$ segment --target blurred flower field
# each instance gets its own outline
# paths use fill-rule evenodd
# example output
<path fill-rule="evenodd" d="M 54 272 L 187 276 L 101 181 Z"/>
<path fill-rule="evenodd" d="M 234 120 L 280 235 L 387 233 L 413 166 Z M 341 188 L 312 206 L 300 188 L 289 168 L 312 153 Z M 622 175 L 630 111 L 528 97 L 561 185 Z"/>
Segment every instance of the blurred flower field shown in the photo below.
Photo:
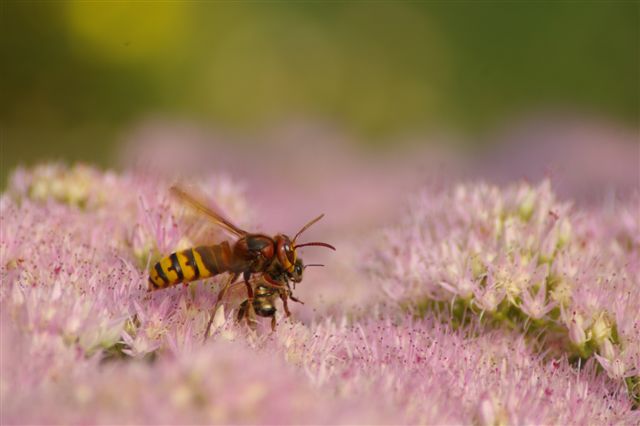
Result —
<path fill-rule="evenodd" d="M 266 322 L 253 331 L 234 321 L 240 295 L 231 296 L 215 315 L 211 337 L 203 344 L 203 334 L 221 277 L 152 293 L 147 292 L 147 267 L 154 258 L 191 244 L 179 219 L 185 213 L 168 198 L 169 178 L 132 165 L 119 173 L 82 165 L 45 164 L 15 171 L 1 200 L 1 363 L 0 396 L 3 424 L 448 424 L 639 424 L 640 378 L 640 232 L 638 195 L 627 195 L 614 206 L 588 206 L 557 198 L 550 180 L 499 186 L 480 182 L 422 182 L 404 206 L 396 205 L 392 193 L 363 181 L 354 184 L 363 198 L 386 197 L 393 214 L 367 224 L 337 201 L 329 207 L 328 216 L 311 233 L 336 245 L 338 252 L 303 251 L 304 261 L 326 263 L 324 270 L 309 271 L 299 289 L 304 306 L 296 305 L 290 320 L 278 315 L 278 330 L 273 334 Z M 278 208 L 259 216 L 250 187 L 224 174 L 207 172 L 192 179 L 239 226 L 269 233 L 290 232 L 308 219 L 306 208 Z M 343 181 L 340 172 L 321 176 L 329 187 Z M 264 230 L 263 222 L 278 223 L 287 229 Z"/>

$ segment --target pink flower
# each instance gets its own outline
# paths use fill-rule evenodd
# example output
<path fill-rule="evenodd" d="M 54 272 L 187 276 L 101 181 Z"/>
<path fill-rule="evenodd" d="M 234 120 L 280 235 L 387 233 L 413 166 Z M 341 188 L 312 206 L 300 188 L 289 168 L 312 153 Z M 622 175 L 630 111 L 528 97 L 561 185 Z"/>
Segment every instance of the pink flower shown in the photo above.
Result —
<path fill-rule="evenodd" d="M 360 275 L 354 265 L 361 265 L 365 244 L 344 237 L 340 260 L 331 265 L 342 274 L 315 275 L 299 287 L 313 296 L 287 320 L 278 312 L 278 330 L 271 334 L 268 322 L 261 322 L 255 332 L 234 320 L 243 292 L 234 293 L 216 313 L 212 333 L 205 344 L 202 338 L 222 277 L 150 293 L 146 292 L 147 264 L 153 256 L 166 255 L 191 238 L 191 226 L 201 226 L 192 216 L 187 222 L 165 193 L 170 183 L 131 171 L 118 174 L 56 166 L 20 171 L 0 201 L 0 373 L 0 399 L 3 423 L 123 424 L 239 424 L 455 424 L 499 422 L 537 424 L 638 423 L 630 401 L 618 380 L 638 374 L 638 318 L 633 298 L 638 295 L 638 262 L 632 261 L 636 248 L 623 246 L 619 234 L 594 230 L 555 199 L 548 185 L 501 188 L 485 185 L 461 185 L 451 191 L 425 191 L 395 229 L 388 230 L 386 243 L 367 256 L 368 276 Z M 565 333 L 550 338 L 576 342 L 597 355 L 576 369 L 568 363 L 565 352 L 538 352 L 531 346 L 526 321 L 539 331 L 551 324 L 565 324 Z M 194 178 L 205 194 L 240 223 L 252 221 L 239 186 L 219 175 Z M 366 282 L 366 294 L 358 298 L 350 284 L 359 280 Z M 323 296 L 329 292 L 345 303 L 326 308 Z M 561 220 L 570 222 L 571 233 L 562 231 Z M 491 322 L 477 321 L 482 309 Z M 609 374 L 598 374 L 597 361 Z"/>
<path fill-rule="evenodd" d="M 454 323 L 460 323 L 474 314 L 482 318 L 489 316 L 498 323 L 526 332 L 533 326 L 553 344 L 549 349 L 559 356 L 564 352 L 584 358 L 613 348 L 620 353 L 636 354 L 639 350 L 640 334 L 636 302 L 640 297 L 638 248 L 627 230 L 636 228 L 638 221 L 629 219 L 627 204 L 622 204 L 618 211 L 621 216 L 612 233 L 602 226 L 602 211 L 579 211 L 555 198 L 549 181 L 536 186 L 523 184 L 502 188 L 473 183 L 437 191 L 426 190 L 417 196 L 401 224 L 387 230 L 385 243 L 375 248 L 367 266 L 372 277 L 386 286 L 392 285 L 399 305 L 442 309 L 442 304 L 429 302 L 445 302 Z M 599 355 L 595 358 L 616 379 L 637 375 L 635 354 L 624 360 L 607 359 Z M 557 326 L 559 319 L 565 328 L 559 335 Z M 390 251 L 401 256 L 383 254 Z M 624 231 L 616 230 L 624 223 Z"/>
<path fill-rule="evenodd" d="M 522 301 L 519 306 L 521 310 L 531 318 L 537 320 L 542 318 L 548 314 L 553 309 L 557 306 L 557 302 L 547 300 L 547 286 L 546 282 L 547 274 L 547 268 L 541 267 L 531 279 L 529 288 L 522 292 Z M 532 295 L 531 291 L 535 291 L 535 295 Z M 537 289 L 533 290 L 534 285 Z"/>

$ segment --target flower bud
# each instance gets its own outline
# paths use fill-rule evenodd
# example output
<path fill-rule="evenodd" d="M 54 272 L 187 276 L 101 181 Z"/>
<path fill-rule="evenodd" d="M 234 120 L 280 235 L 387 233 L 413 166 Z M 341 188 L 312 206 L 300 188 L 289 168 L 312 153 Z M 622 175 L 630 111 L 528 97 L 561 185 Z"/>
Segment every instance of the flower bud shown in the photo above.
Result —
<path fill-rule="evenodd" d="M 557 242 L 558 248 L 562 248 L 568 243 L 571 237 L 572 230 L 571 223 L 565 218 L 563 218 L 559 225 L 558 232 L 558 238 Z"/>
<path fill-rule="evenodd" d="M 577 346 L 582 347 L 586 342 L 588 340 L 583 327 L 583 321 L 582 317 L 578 314 L 574 312 L 572 317 L 567 325 L 569 330 L 569 337 L 572 342 Z"/>
<path fill-rule="evenodd" d="M 593 339 L 597 346 L 601 346 L 606 338 L 607 340 L 611 333 L 611 326 L 602 312 L 596 319 L 591 327 L 591 331 Z"/>
<path fill-rule="evenodd" d="M 600 346 L 600 352 L 602 356 L 610 361 L 614 359 L 616 355 L 616 352 L 614 347 L 611 341 L 607 338 L 606 337 Z"/>
<path fill-rule="evenodd" d="M 536 194 L 533 190 L 529 190 L 520 204 L 518 208 L 518 213 L 520 217 L 523 221 L 528 221 L 532 215 L 535 205 Z"/>

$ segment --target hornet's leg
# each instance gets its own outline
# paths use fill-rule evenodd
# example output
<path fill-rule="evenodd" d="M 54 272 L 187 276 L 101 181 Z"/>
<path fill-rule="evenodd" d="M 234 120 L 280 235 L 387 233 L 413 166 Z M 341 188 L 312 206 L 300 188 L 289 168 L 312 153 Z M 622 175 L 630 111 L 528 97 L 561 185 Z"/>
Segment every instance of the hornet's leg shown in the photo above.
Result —
<path fill-rule="evenodd" d="M 276 330 L 276 320 L 275 313 L 273 314 L 271 318 L 271 324 L 272 332 L 275 332 Z"/>
<path fill-rule="evenodd" d="M 246 271 L 243 273 L 243 277 L 247 290 L 247 310 L 245 316 L 247 324 L 250 328 L 253 328 L 257 322 L 255 311 L 253 304 L 254 296 L 253 288 L 250 283 L 251 273 L 250 271 Z"/>
<path fill-rule="evenodd" d="M 254 296 L 253 295 L 253 289 L 250 283 L 251 273 L 250 271 L 245 271 L 243 274 L 243 278 L 247 288 L 247 296 L 250 302 L 251 301 L 252 301 Z"/>
<path fill-rule="evenodd" d="M 242 302 L 239 308 L 237 316 L 237 322 L 241 322 L 244 318 L 247 313 L 247 300 L 246 300 Z"/>
<path fill-rule="evenodd" d="M 225 284 L 218 294 L 216 302 L 212 310 L 211 311 L 209 320 L 206 329 L 204 337 L 204 342 L 208 338 L 213 320 L 218 307 L 226 292 L 230 285 L 235 282 L 239 274 L 237 273 L 232 273 L 229 278 L 229 279 Z"/>
<path fill-rule="evenodd" d="M 218 294 L 216 302 L 216 307 L 221 301 L 225 295 L 227 290 L 237 279 L 239 274 L 237 273 L 232 273 L 229 278 L 227 282 L 223 287 Z"/>
<path fill-rule="evenodd" d="M 291 316 L 291 312 L 289 310 L 287 301 L 288 297 L 288 295 L 286 291 L 279 291 L 279 296 L 282 301 L 284 310 L 286 317 L 290 317 Z M 275 316 L 274 319 L 275 321 Z"/>
<path fill-rule="evenodd" d="M 295 302 L 302 304 L 304 304 L 304 302 L 299 299 L 298 299 L 292 295 L 289 295 L 289 298 Z"/>
<path fill-rule="evenodd" d="M 292 291 L 287 280 L 286 284 L 288 292 L 288 297 L 295 302 L 302 304 L 304 304 L 304 302 L 300 300 L 293 296 Z M 293 282 L 294 286 L 294 290 L 295 288 L 295 281 Z"/>

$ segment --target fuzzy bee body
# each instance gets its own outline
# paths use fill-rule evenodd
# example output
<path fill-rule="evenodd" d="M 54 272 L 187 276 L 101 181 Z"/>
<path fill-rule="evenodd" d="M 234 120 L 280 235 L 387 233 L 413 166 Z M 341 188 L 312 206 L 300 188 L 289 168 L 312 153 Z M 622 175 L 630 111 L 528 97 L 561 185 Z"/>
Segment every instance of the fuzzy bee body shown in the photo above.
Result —
<path fill-rule="evenodd" d="M 276 289 L 267 287 L 259 284 L 254 291 L 253 307 L 256 314 L 263 317 L 271 317 L 275 316 L 276 310 L 275 304 L 276 298 L 279 294 L 279 293 Z M 249 300 L 245 300 L 240 306 L 237 319 L 240 320 L 247 314 Z"/>
<path fill-rule="evenodd" d="M 253 299 L 248 299 L 241 303 L 237 316 L 237 321 L 239 322 L 245 319 L 250 323 L 255 321 L 255 315 L 268 318 L 271 318 L 271 327 L 274 332 L 276 328 L 276 298 L 279 298 L 282 302 L 285 314 L 288 318 L 291 314 L 288 307 L 287 299 L 300 303 L 304 303 L 293 296 L 287 280 L 283 285 L 275 285 L 269 282 L 269 280 L 265 280 L 262 284 L 259 284 L 255 287 Z"/>

